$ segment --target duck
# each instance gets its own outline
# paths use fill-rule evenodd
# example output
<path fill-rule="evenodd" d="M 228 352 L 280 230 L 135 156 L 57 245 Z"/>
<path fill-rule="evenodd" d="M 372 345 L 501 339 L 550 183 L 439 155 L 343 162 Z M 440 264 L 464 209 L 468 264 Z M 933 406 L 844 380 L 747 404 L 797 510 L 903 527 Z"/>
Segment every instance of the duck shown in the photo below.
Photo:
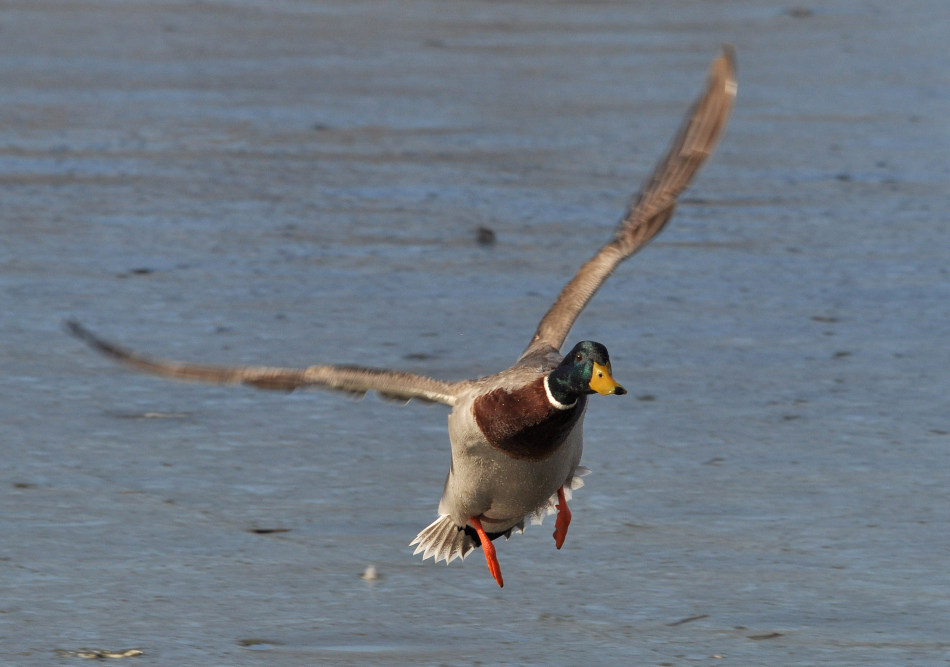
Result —
<path fill-rule="evenodd" d="M 505 585 L 493 541 L 525 530 L 526 521 L 538 524 L 547 516 L 556 514 L 553 536 L 557 550 L 564 544 L 572 518 L 568 504 L 589 470 L 581 464 L 583 449 L 583 424 L 591 395 L 622 396 L 628 391 L 615 380 L 608 350 L 603 344 L 588 340 L 577 342 L 566 355 L 560 352 L 576 319 L 616 267 L 653 239 L 671 219 L 679 196 L 713 152 L 727 124 L 737 90 L 734 53 L 727 45 L 711 64 L 704 89 L 691 106 L 669 148 L 622 217 L 613 238 L 579 269 L 541 320 L 526 349 L 509 369 L 483 378 L 451 382 L 395 370 L 342 365 L 316 365 L 305 368 L 212 365 L 177 361 L 141 354 L 101 338 L 73 319 L 65 323 L 68 331 L 99 352 L 136 371 L 179 380 L 289 391 L 304 388 L 324 388 L 362 396 L 371 391 L 404 402 L 414 399 L 451 406 L 448 422 L 451 463 L 438 507 L 438 517 L 409 543 L 422 558 L 450 563 L 482 548 L 490 574 L 501 588 Z"/>

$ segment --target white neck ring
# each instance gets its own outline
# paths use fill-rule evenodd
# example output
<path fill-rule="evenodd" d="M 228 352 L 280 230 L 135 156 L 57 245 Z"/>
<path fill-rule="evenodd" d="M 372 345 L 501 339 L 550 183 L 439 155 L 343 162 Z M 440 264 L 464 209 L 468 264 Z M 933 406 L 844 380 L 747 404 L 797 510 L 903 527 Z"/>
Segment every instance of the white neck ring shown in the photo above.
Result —
<path fill-rule="evenodd" d="M 549 375 L 546 375 L 543 382 L 546 394 L 550 404 L 558 410 L 567 410 L 577 406 L 577 400 L 570 404 L 564 404 L 558 401 L 553 395 L 550 389 L 548 382 Z"/>

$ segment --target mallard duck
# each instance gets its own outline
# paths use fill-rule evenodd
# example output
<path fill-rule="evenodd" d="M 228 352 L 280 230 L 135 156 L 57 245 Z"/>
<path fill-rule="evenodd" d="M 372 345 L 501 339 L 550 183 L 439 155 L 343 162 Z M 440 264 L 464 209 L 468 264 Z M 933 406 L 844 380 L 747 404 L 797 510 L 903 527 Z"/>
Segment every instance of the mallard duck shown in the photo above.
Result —
<path fill-rule="evenodd" d="M 500 587 L 503 580 L 493 541 L 524 529 L 526 520 L 540 521 L 545 515 L 556 513 L 554 536 L 556 548 L 562 547 L 572 518 L 567 504 L 587 470 L 580 465 L 583 447 L 582 426 L 590 394 L 623 395 L 627 391 L 615 381 L 607 347 L 594 341 L 580 341 L 564 356 L 559 352 L 577 316 L 616 267 L 659 233 L 672 216 L 679 195 L 712 152 L 726 124 L 737 88 L 732 54 L 728 47 L 712 64 L 704 91 L 693 105 L 667 153 L 619 223 L 615 237 L 577 272 L 542 319 L 529 345 L 511 368 L 481 379 L 448 382 L 404 372 L 349 366 L 318 365 L 303 369 L 268 367 L 235 367 L 182 363 L 138 354 L 98 338 L 74 320 L 67 323 L 69 330 L 100 352 L 141 372 L 178 379 L 223 384 L 244 384 L 263 389 L 292 390 L 303 387 L 322 387 L 362 395 L 373 390 L 389 398 L 445 403 L 453 408 L 448 420 L 452 460 L 435 521 L 419 533 L 410 546 L 417 545 L 415 553 L 448 563 L 482 547 L 490 572 Z"/>

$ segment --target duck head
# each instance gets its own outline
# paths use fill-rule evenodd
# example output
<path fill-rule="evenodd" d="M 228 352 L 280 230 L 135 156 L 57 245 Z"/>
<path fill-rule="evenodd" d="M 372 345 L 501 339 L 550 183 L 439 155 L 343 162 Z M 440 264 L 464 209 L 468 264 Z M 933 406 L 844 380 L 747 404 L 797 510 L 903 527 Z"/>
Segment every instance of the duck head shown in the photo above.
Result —
<path fill-rule="evenodd" d="M 548 386 L 552 396 L 559 402 L 565 405 L 572 404 L 578 396 L 596 393 L 603 395 L 615 394 L 620 395 L 627 394 L 626 390 L 611 377 L 611 366 L 607 350 L 602 344 L 591 341 L 581 341 L 563 359 L 557 368 L 551 371 L 548 377 Z"/>

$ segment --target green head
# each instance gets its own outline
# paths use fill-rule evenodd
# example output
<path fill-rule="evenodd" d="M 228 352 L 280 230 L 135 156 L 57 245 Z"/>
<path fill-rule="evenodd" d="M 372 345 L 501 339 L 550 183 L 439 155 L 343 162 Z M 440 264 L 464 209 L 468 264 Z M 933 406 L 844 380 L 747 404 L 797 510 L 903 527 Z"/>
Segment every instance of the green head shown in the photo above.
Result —
<path fill-rule="evenodd" d="M 551 394 L 557 401 L 566 405 L 572 404 L 578 396 L 596 393 L 607 395 L 611 394 L 622 395 L 628 392 L 611 378 L 611 366 L 607 350 L 602 344 L 591 341 L 581 341 L 563 359 L 561 363 L 548 375 L 548 384 Z"/>

